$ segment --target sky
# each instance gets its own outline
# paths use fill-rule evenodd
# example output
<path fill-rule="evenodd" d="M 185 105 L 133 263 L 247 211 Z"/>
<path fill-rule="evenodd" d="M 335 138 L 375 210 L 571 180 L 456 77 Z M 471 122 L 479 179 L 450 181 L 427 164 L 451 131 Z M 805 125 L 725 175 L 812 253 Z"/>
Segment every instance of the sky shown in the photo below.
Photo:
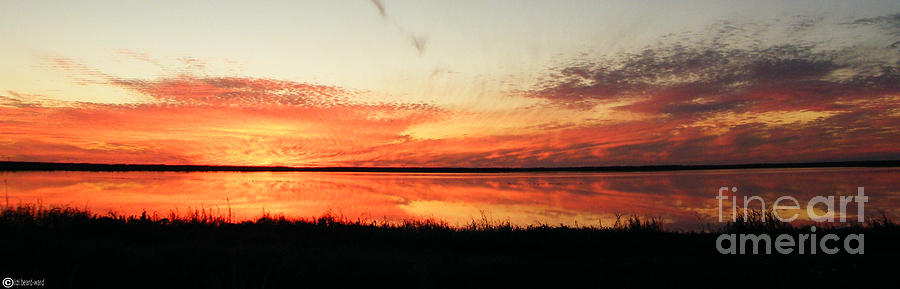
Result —
<path fill-rule="evenodd" d="M 0 161 L 226 165 L 477 167 L 532 167 L 900 160 L 900 1 L 527 1 L 358 1 L 2 1 L 0 12 Z"/>

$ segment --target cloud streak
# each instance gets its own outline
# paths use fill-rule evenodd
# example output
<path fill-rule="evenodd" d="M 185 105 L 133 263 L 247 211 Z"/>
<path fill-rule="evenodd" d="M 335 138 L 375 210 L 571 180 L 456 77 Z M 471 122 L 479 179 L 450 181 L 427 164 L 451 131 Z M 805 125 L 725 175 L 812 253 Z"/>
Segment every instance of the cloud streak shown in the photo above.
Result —
<path fill-rule="evenodd" d="M 396 29 L 407 37 L 414 48 L 416 49 L 420 56 L 424 53 L 427 46 L 428 38 L 426 35 L 418 35 L 411 32 L 399 24 L 390 17 L 388 15 L 385 8 L 384 2 L 381 0 L 371 0 L 371 3 L 375 6 L 383 20 L 391 23 Z"/>

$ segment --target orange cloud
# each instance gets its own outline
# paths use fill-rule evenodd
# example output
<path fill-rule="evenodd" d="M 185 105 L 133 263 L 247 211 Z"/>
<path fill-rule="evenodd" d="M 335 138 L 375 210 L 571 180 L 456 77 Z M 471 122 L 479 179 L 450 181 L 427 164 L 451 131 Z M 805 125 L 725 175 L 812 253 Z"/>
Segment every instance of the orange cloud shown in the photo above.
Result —
<path fill-rule="evenodd" d="M 837 48 L 820 44 L 748 45 L 724 45 L 718 40 L 741 38 L 734 35 L 713 35 L 711 39 L 657 44 L 636 53 L 625 53 L 605 58 L 582 57 L 548 72 L 548 80 L 529 91 L 509 93 L 516 105 L 495 101 L 497 106 L 482 110 L 384 99 L 372 103 L 370 92 L 340 87 L 253 77 L 212 77 L 180 72 L 155 79 L 131 79 L 114 76 L 62 57 L 46 57 L 50 69 L 63 72 L 80 84 L 113 87 L 139 93 L 147 98 L 144 103 L 114 104 L 55 101 L 41 96 L 9 91 L 0 96 L 0 155 L 7 160 L 230 165 L 345 166 L 543 167 L 665 164 L 703 164 L 900 159 L 900 109 L 896 108 L 900 95 L 900 50 L 878 46 L 866 51 L 873 57 L 858 57 L 864 44 Z M 146 55 L 130 51 L 119 51 L 120 55 L 157 64 Z M 895 26 L 883 26 L 886 37 L 897 37 Z M 873 25 L 884 22 L 876 19 L 851 25 Z M 737 33 L 729 29 L 718 34 Z"/>

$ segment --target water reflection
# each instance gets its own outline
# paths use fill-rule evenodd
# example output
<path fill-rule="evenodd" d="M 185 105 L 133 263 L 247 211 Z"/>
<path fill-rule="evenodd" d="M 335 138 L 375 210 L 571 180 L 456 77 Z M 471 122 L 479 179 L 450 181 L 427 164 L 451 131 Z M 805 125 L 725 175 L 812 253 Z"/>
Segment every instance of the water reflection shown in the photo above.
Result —
<path fill-rule="evenodd" d="M 4 193 L 10 204 L 39 202 L 45 205 L 65 205 L 88 208 L 95 212 L 113 211 L 128 214 L 138 214 L 144 210 L 165 215 L 174 212 L 181 214 L 197 209 L 214 210 L 226 216 L 229 208 L 236 220 L 254 219 L 265 212 L 295 217 L 314 217 L 330 211 L 348 218 L 374 219 L 396 221 L 411 218 L 439 218 L 456 225 L 464 224 L 484 214 L 495 220 L 507 220 L 515 224 L 613 225 L 617 214 L 663 217 L 669 228 L 694 229 L 702 222 L 717 222 L 718 212 L 717 189 L 723 186 L 738 187 L 737 196 L 754 195 L 764 197 L 768 206 L 781 195 L 794 196 L 803 204 L 815 195 L 855 195 L 858 186 L 863 186 L 870 200 L 866 205 L 866 215 L 873 215 L 882 212 L 893 218 L 900 216 L 900 169 L 839 168 L 833 169 L 730 170 L 639 173 L 548 173 L 458 174 L 280 172 L 9 172 L 0 172 L 0 177 L 5 183 Z M 850 206 L 851 216 L 856 214 L 855 206 Z M 731 207 L 726 201 L 726 215 Z M 802 209 L 801 219 L 808 218 Z"/>

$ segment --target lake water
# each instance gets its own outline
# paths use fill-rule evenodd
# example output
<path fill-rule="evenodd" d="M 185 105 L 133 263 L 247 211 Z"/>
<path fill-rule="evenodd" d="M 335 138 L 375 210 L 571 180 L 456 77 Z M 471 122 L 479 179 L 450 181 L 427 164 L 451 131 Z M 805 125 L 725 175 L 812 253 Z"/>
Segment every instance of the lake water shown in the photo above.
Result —
<path fill-rule="evenodd" d="M 483 216 L 520 225 L 536 224 L 594 226 L 609 226 L 616 222 L 616 214 L 662 217 L 669 229 L 696 229 L 702 222 L 718 222 L 719 201 L 715 198 L 720 187 L 737 187 L 738 191 L 726 195 L 761 196 L 769 207 L 780 196 L 795 197 L 804 209 L 783 211 L 785 217 L 797 211 L 800 221 L 807 220 L 806 204 L 814 196 L 851 196 L 857 194 L 858 187 L 863 187 L 870 200 L 865 205 L 866 217 L 883 213 L 896 220 L 900 213 L 900 168 L 830 168 L 825 169 L 768 169 L 689 171 L 638 173 L 502 173 L 492 174 L 275 172 L 0 172 L 4 195 L 3 204 L 39 203 L 45 206 L 64 205 L 89 209 L 96 213 L 140 214 L 143 210 L 165 216 L 173 212 L 182 216 L 194 210 L 207 210 L 227 217 L 229 210 L 235 220 L 254 219 L 266 213 L 305 218 L 319 216 L 327 212 L 353 219 L 399 221 L 418 218 L 438 218 L 455 225 L 463 225 Z M 847 215 L 853 220 L 857 214 L 856 203 L 848 204 Z M 726 199 L 723 211 L 726 219 L 731 217 L 731 203 Z M 821 214 L 825 207 L 819 204 L 814 211 Z M 758 208 L 760 203 L 754 201 L 751 206 Z"/>

